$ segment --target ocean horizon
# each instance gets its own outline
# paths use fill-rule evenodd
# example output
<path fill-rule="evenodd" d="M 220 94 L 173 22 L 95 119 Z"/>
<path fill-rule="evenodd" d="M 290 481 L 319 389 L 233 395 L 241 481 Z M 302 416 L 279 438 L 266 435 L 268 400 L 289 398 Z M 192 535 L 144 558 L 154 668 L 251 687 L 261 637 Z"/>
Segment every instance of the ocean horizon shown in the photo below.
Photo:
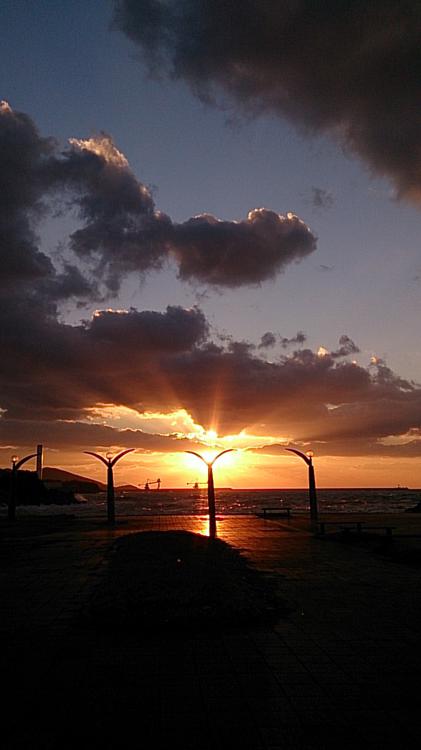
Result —
<path fill-rule="evenodd" d="M 324 488 L 317 491 L 319 513 L 339 512 L 344 513 L 399 513 L 416 506 L 421 499 L 421 488 Z M 146 515 L 205 515 L 207 511 L 207 488 L 194 489 L 190 488 L 150 490 L 120 490 L 116 488 L 115 506 L 117 515 L 123 516 Z M 270 489 L 239 489 L 215 488 L 216 512 L 220 515 L 256 514 L 264 507 L 282 510 L 287 508 L 296 513 L 306 513 L 309 509 L 308 490 L 276 488 Z M 69 505 L 26 505 L 17 507 L 18 515 L 41 515 L 68 514 L 80 517 L 106 515 L 106 491 L 93 494 L 77 494 L 78 503 Z M 0 511 L 3 516 L 6 512 L 5 505 Z"/>

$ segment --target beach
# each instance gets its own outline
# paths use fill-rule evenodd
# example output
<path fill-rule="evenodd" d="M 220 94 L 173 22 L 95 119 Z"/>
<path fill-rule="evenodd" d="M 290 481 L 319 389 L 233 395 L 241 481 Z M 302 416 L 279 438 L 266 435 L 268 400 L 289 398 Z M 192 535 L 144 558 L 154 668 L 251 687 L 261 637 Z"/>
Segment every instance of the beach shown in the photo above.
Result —
<path fill-rule="evenodd" d="M 420 622 L 420 564 L 403 562 L 391 556 L 381 531 L 346 541 L 332 529 L 324 539 L 313 535 L 306 516 L 267 520 L 249 516 L 219 516 L 218 537 L 240 552 L 253 567 L 270 576 L 283 607 L 271 622 L 199 623 L 193 628 L 143 632 L 141 628 L 91 626 L 81 617 L 114 566 L 114 576 L 120 571 L 114 543 L 134 534 L 184 531 L 200 534 L 206 532 L 206 517 L 162 515 L 119 519 L 115 529 L 107 528 L 103 518 L 79 519 L 65 516 L 21 519 L 12 525 L 1 520 L 1 620 L 4 680 L 7 686 L 6 711 L 7 748 L 91 746 L 125 747 L 133 731 L 140 745 L 150 748 L 168 744 L 190 748 L 242 747 L 266 750 L 277 748 L 390 747 L 414 747 L 419 734 L 418 693 Z M 394 526 L 391 546 L 398 550 L 421 547 L 421 518 L 419 514 L 376 514 L 376 527 Z M 127 586 L 127 569 L 121 568 L 121 587 Z M 354 520 L 373 522 L 373 515 L 357 515 Z"/>

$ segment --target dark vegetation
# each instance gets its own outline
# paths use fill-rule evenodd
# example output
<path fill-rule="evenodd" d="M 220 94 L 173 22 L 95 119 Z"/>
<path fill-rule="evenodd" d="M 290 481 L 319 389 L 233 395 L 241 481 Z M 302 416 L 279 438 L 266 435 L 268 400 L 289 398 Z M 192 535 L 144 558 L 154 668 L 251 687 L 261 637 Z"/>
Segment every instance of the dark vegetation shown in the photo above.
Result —
<path fill-rule="evenodd" d="M 124 629 L 155 632 L 162 629 L 170 631 L 213 628 L 217 625 L 236 626 L 272 620 L 278 615 L 286 612 L 285 604 L 278 596 L 274 579 L 250 566 L 239 552 L 224 542 L 188 532 L 147 532 L 126 536 L 116 541 L 107 573 L 96 591 L 84 616 L 86 620 L 103 629 Z"/>
<path fill-rule="evenodd" d="M 43 482 L 38 478 L 36 472 L 21 470 L 17 472 L 15 493 L 17 505 L 30 505 L 53 504 L 65 505 L 75 503 L 77 503 L 74 493 L 83 491 L 80 487 L 71 482 L 62 484 L 62 486 L 55 488 L 47 488 Z M 9 502 L 12 473 L 10 469 L 0 469 L 0 503 L 5 504 Z"/>

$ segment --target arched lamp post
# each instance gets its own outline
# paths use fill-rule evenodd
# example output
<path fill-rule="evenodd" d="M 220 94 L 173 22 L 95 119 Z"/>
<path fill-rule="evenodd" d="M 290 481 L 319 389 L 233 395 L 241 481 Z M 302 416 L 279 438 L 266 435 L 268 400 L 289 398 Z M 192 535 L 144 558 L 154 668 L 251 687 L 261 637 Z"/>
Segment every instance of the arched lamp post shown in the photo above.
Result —
<path fill-rule="evenodd" d="M 314 468 L 312 459 L 314 455 L 313 451 L 308 451 L 304 453 L 296 449 L 290 448 L 285 449 L 294 453 L 304 460 L 308 466 L 309 472 L 308 474 L 309 488 L 310 516 L 312 526 L 315 527 L 318 521 L 318 509 L 316 489 Z"/>
<path fill-rule="evenodd" d="M 8 514 L 8 521 L 15 521 L 16 509 L 16 493 L 17 473 L 20 467 L 25 463 L 31 459 L 37 457 L 37 453 L 33 453 L 19 460 L 19 457 L 15 455 L 11 457 L 12 465 L 12 469 L 10 489 L 9 497 Z"/>
<path fill-rule="evenodd" d="M 125 455 L 135 450 L 134 447 L 123 451 L 114 456 L 112 453 L 107 453 L 105 458 L 99 454 L 89 451 L 84 451 L 84 453 L 94 456 L 107 466 L 107 517 L 108 523 L 113 524 L 115 523 L 115 506 L 113 472 L 114 465 Z"/>
<path fill-rule="evenodd" d="M 213 476 L 213 465 L 216 461 L 219 458 L 224 454 L 231 452 L 236 449 L 226 449 L 215 456 L 213 460 L 209 462 L 201 455 L 192 451 L 185 451 L 185 452 L 195 456 L 204 462 L 208 468 L 208 478 L 207 482 L 208 494 L 209 528 L 209 537 L 213 539 L 217 537 L 216 528 L 215 499 L 214 483 Z"/>

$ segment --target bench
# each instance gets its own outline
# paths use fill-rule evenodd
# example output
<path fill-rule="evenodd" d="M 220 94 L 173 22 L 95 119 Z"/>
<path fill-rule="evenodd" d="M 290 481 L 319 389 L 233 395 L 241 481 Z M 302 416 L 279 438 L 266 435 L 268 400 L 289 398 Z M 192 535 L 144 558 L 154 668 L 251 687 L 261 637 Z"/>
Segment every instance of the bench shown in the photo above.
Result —
<path fill-rule="evenodd" d="M 343 530 L 350 530 L 354 527 L 358 533 L 362 533 L 362 528 L 365 522 L 355 521 L 318 521 L 319 533 L 320 535 L 324 535 L 326 532 L 326 526 L 335 526 L 339 527 Z"/>
<path fill-rule="evenodd" d="M 266 508 L 262 508 L 260 512 L 257 515 L 264 518 L 275 517 L 285 517 L 289 519 L 291 516 L 291 508 L 280 508 L 268 507 Z"/>
<path fill-rule="evenodd" d="M 386 536 L 391 537 L 392 537 L 393 530 L 397 527 L 393 526 L 365 526 L 364 530 L 368 532 L 376 530 L 380 530 L 385 531 Z"/>
<path fill-rule="evenodd" d="M 357 521 L 321 521 L 318 523 L 319 531 L 319 535 L 324 535 L 326 532 L 326 526 L 335 526 L 341 529 L 343 533 L 348 534 L 354 529 L 360 536 L 363 532 L 378 531 L 384 531 L 387 537 L 392 537 L 393 530 L 397 527 L 388 525 L 382 526 L 378 526 L 368 525 L 367 522 Z"/>

